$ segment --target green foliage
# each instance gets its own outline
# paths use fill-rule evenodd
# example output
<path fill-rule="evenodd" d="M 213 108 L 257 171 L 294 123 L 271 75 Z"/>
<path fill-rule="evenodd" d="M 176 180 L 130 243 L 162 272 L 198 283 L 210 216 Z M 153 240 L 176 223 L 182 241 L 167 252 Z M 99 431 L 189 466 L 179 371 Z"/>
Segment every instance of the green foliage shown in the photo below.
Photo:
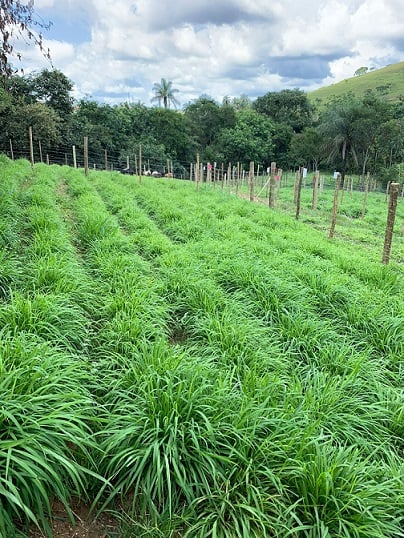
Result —
<path fill-rule="evenodd" d="M 306 128 L 300 133 L 295 134 L 292 136 L 289 153 L 290 162 L 295 166 L 311 165 L 312 170 L 317 170 L 322 159 L 322 144 L 323 140 L 318 131 L 314 128 Z"/>
<path fill-rule="evenodd" d="M 185 116 L 190 123 L 190 127 L 201 151 L 212 145 L 222 128 L 231 128 L 235 126 L 236 118 L 234 109 L 230 106 L 225 104 L 221 106 L 213 99 L 207 96 L 202 96 L 193 102 L 186 105 L 184 111 Z"/>
<path fill-rule="evenodd" d="M 61 141 L 60 128 L 60 118 L 54 110 L 40 103 L 34 103 L 13 107 L 8 110 L 7 117 L 5 121 L 3 138 L 15 140 L 17 143 L 23 141 L 26 148 L 29 143 L 28 133 L 30 127 L 32 127 L 34 140 L 39 141 L 43 144 L 44 148 L 51 148 L 57 145 Z"/>
<path fill-rule="evenodd" d="M 393 165 L 380 171 L 380 176 L 383 182 L 383 185 L 387 185 L 389 181 L 390 182 L 397 182 L 401 184 L 403 180 L 404 174 L 404 163 L 400 163 Z"/>
<path fill-rule="evenodd" d="M 251 109 L 246 109 L 238 113 L 236 119 L 235 127 L 222 129 L 217 138 L 216 144 L 227 160 L 233 163 L 240 162 L 247 166 L 251 160 L 258 164 L 266 164 L 270 162 L 273 157 L 273 146 L 272 137 L 274 130 L 273 122 Z"/>
<path fill-rule="evenodd" d="M 300 132 L 306 127 L 311 126 L 313 110 L 305 92 L 301 90 L 296 89 L 294 90 L 283 90 L 279 92 L 269 92 L 263 96 L 257 98 L 253 103 L 253 107 L 256 111 L 269 117 L 275 122 L 285 124 L 291 127 L 294 132 Z"/>
<path fill-rule="evenodd" d="M 89 475 L 82 463 L 91 461 L 91 453 L 95 446 L 91 438 L 91 421 L 94 416 L 92 399 L 86 388 L 90 377 L 74 358 L 43 342 L 34 335 L 15 335 L 19 328 L 10 324 L 10 330 L 6 327 L 2 330 L 0 350 L 1 361 L 0 368 L 1 376 L 0 462 L 1 472 L 0 501 L 0 533 L 5 536 L 15 536 L 15 523 L 19 522 L 25 530 L 30 522 L 49 530 L 49 526 L 46 515 L 50 513 L 50 503 L 54 497 L 59 499 L 69 511 L 69 500 L 72 495 L 86 496 Z"/>
<path fill-rule="evenodd" d="M 44 69 L 39 73 L 29 78 L 31 82 L 35 99 L 40 102 L 45 104 L 57 112 L 62 119 L 66 119 L 73 111 L 73 98 L 69 95 L 73 89 L 73 83 L 61 71 Z"/>

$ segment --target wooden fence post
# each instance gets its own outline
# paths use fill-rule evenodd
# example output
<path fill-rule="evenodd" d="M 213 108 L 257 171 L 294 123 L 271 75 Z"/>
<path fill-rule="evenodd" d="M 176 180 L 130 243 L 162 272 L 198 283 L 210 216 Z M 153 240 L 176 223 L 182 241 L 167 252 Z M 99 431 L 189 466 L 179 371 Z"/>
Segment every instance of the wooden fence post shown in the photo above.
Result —
<path fill-rule="evenodd" d="M 390 191 L 390 189 L 391 181 L 388 181 L 386 189 L 385 197 L 385 201 L 387 202 Z"/>
<path fill-rule="evenodd" d="M 312 209 L 315 210 L 317 209 L 318 195 L 319 172 L 318 169 L 317 171 L 316 169 L 313 179 L 313 190 L 312 205 Z"/>
<path fill-rule="evenodd" d="M 200 173 L 200 166 L 199 157 L 199 153 L 197 153 L 196 165 L 194 171 L 196 186 L 196 191 L 199 191 Z"/>
<path fill-rule="evenodd" d="M 283 175 L 283 171 L 282 169 L 278 169 L 278 178 L 276 192 L 276 199 L 278 200 L 280 199 L 281 183 Z"/>
<path fill-rule="evenodd" d="M 276 174 L 276 162 L 271 162 L 270 173 L 270 178 L 269 199 L 269 205 L 270 209 L 275 207 L 275 194 L 276 182 L 275 178 Z"/>
<path fill-rule="evenodd" d="M 84 163 L 85 175 L 88 176 L 89 172 L 88 152 L 88 138 L 86 135 L 84 138 Z"/>
<path fill-rule="evenodd" d="M 254 201 L 254 161 L 250 161 L 249 181 L 249 197 L 250 201 Z"/>
<path fill-rule="evenodd" d="M 394 225 L 397 205 L 398 191 L 399 187 L 399 183 L 390 183 L 390 194 L 386 227 L 384 246 L 383 248 L 382 263 L 387 265 L 389 263 L 391 248 Z"/>
<path fill-rule="evenodd" d="M 33 143 L 33 133 L 31 125 L 29 128 L 29 134 L 30 152 L 30 159 L 31 165 L 33 168 L 34 164 L 34 160 Z"/>
<path fill-rule="evenodd" d="M 74 168 L 77 168 L 77 162 L 76 153 L 76 149 L 75 145 L 72 146 L 73 160 L 73 164 Z"/>
<path fill-rule="evenodd" d="M 370 174 L 368 171 L 365 184 L 365 189 L 363 203 L 362 209 L 361 220 L 363 220 L 366 212 L 367 198 L 369 189 L 370 181 Z"/>
<path fill-rule="evenodd" d="M 341 179 L 341 174 L 337 172 L 337 176 L 335 180 L 335 187 L 334 196 L 331 225 L 329 233 L 329 237 L 331 240 L 334 236 L 335 229 L 337 216 L 338 212 L 338 201 L 339 191 Z"/>
<path fill-rule="evenodd" d="M 298 220 L 300 216 L 301 198 L 301 194 L 303 175 L 303 167 L 299 167 L 298 175 L 295 180 L 295 186 L 296 208 L 295 219 Z M 297 178 L 297 182 L 296 184 L 296 180 Z"/>
<path fill-rule="evenodd" d="M 139 144 L 139 183 L 143 182 L 142 181 L 142 146 L 143 145 Z"/>
<path fill-rule="evenodd" d="M 10 147 L 11 158 L 14 162 L 14 154 L 12 141 L 13 140 L 9 139 Z"/>
<path fill-rule="evenodd" d="M 340 197 L 340 202 L 338 203 L 342 204 L 344 199 L 344 194 L 346 186 L 347 177 L 345 175 L 343 178 L 342 185 L 340 185 L 341 196 Z M 348 180 L 349 182 L 349 179 Z"/>

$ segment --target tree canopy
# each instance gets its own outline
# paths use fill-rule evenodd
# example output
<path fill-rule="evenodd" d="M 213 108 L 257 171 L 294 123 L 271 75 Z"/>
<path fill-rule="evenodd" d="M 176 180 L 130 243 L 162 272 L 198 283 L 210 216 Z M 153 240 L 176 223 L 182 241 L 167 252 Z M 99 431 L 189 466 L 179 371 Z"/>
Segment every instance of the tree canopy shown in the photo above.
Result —
<path fill-rule="evenodd" d="M 41 31 L 50 27 L 50 23 L 46 24 L 41 20 L 35 17 L 34 6 L 34 0 L 24 3 L 19 0 L 0 0 L 0 74 L 3 79 L 11 76 L 16 70 L 9 61 L 13 58 L 21 59 L 21 52 L 15 48 L 15 41 L 22 38 L 33 43 L 37 46 L 46 57 L 50 60 L 50 50 L 45 48 Z"/>
<path fill-rule="evenodd" d="M 316 169 L 322 163 L 325 167 L 364 174 L 368 171 L 378 173 L 379 177 L 388 178 L 387 170 L 404 161 L 404 107 L 400 103 L 392 104 L 371 91 L 359 98 L 351 95 L 331 101 L 318 112 L 307 104 L 307 96 L 299 90 L 293 91 L 270 92 L 252 102 L 245 96 L 224 98 L 220 104 L 210 96 L 204 95 L 188 103 L 179 111 L 163 107 L 147 106 L 141 103 L 102 104 L 88 98 L 74 102 L 72 95 L 73 83 L 61 71 L 45 69 L 26 76 L 15 73 L 5 80 L 5 87 L 0 90 L 0 150 L 9 152 L 11 140 L 15 155 L 27 155 L 29 127 L 33 127 L 36 152 L 40 143 L 54 162 L 64 163 L 73 146 L 82 147 L 84 137 L 88 137 L 91 161 L 98 166 L 105 166 L 105 151 L 109 161 L 119 166 L 126 165 L 127 157 L 134 164 L 141 144 L 144 164 L 163 173 L 167 160 L 173 161 L 174 170 L 189 170 L 189 163 L 194 162 L 198 152 L 201 162 L 238 163 L 248 167 L 251 160 L 265 167 L 273 160 L 284 170 L 305 164 L 309 169 Z M 168 99 L 173 88 L 165 84 Z"/>
<path fill-rule="evenodd" d="M 296 132 L 301 132 L 303 128 L 309 126 L 312 122 L 313 108 L 309 101 L 306 93 L 298 89 L 292 90 L 288 89 L 277 92 L 269 92 L 263 96 L 259 97 L 254 101 L 253 106 L 256 111 L 272 118 L 276 123 L 283 123 L 290 126 Z"/>

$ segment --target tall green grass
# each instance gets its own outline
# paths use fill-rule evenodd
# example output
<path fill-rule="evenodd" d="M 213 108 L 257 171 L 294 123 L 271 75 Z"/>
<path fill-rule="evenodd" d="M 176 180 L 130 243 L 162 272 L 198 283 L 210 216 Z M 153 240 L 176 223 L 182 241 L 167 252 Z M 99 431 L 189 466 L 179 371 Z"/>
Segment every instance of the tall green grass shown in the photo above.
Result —
<path fill-rule="evenodd" d="M 51 503 L 57 497 L 68 509 L 71 494 L 93 505 L 94 514 L 111 509 L 123 523 L 117 531 L 121 536 L 251 537 L 310 538 L 319 537 L 398 538 L 403 531 L 403 308 L 402 266 L 397 262 L 385 268 L 361 246 L 329 241 L 324 234 L 286 216 L 202 185 L 198 194 L 191 183 L 144 178 L 142 184 L 120 174 L 91 172 L 87 178 L 81 170 L 16 163 L 16 177 L 4 187 L 11 196 L 0 218 L 7 233 L 2 254 L 5 266 L 0 303 L 1 336 L 0 355 L 3 417 L 0 429 L 0 518 L 5 536 L 28 535 L 30 521 L 51 533 Z"/>

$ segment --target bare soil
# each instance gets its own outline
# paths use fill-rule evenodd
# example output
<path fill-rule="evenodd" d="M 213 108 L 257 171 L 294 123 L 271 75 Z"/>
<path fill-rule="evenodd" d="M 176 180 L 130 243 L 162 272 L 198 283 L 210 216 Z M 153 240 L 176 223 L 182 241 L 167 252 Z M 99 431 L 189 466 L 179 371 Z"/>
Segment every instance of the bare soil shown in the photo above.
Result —
<path fill-rule="evenodd" d="M 120 526 L 118 521 L 108 514 L 101 514 L 96 520 L 91 513 L 88 506 L 79 500 L 72 500 L 71 508 L 75 521 L 73 525 L 63 505 L 59 502 L 54 502 L 52 506 L 52 515 L 49 519 L 54 538 L 117 538 L 120 536 L 119 529 Z M 46 534 L 33 527 L 28 537 L 33 538 L 46 538 Z"/>

